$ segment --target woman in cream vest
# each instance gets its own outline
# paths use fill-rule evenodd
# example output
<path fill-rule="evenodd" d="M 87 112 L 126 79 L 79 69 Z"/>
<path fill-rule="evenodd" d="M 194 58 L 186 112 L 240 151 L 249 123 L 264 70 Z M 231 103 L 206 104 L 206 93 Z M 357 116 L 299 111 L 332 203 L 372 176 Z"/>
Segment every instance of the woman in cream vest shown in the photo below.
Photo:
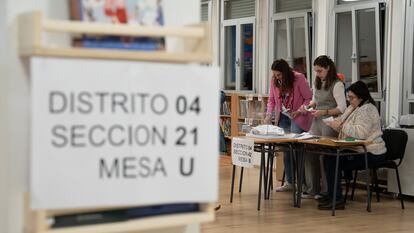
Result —
<path fill-rule="evenodd" d="M 309 132 L 314 135 L 320 136 L 337 137 L 338 133 L 330 127 L 323 123 L 323 119 L 333 116 L 337 116 L 343 113 L 346 108 L 345 90 L 343 82 L 338 77 L 336 67 L 332 59 L 325 55 L 321 55 L 314 60 L 314 70 L 316 75 L 312 101 L 310 103 L 306 108 L 313 108 L 312 113 L 313 117 L 312 125 Z M 302 198 L 313 198 L 318 199 L 323 196 L 319 195 L 327 191 L 327 187 L 325 175 L 320 165 L 323 157 L 318 154 L 307 154 L 305 157 L 305 183 L 302 196 Z M 305 105 L 299 111 L 304 111 Z M 322 177 L 322 182 L 322 191 L 320 184 Z"/>

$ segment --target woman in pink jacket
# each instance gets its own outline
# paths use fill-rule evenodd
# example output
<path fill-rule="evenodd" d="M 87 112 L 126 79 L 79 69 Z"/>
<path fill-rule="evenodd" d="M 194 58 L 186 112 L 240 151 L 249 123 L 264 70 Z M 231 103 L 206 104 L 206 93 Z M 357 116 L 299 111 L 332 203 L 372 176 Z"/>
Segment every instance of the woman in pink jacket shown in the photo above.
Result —
<path fill-rule="evenodd" d="M 272 73 L 272 79 L 270 87 L 270 92 L 267 107 L 267 112 L 265 122 L 271 124 L 272 114 L 275 110 L 275 124 L 282 128 L 287 132 L 296 133 L 301 133 L 309 130 L 312 122 L 312 115 L 308 112 L 304 110 L 300 111 L 300 107 L 303 105 L 307 106 L 312 99 L 312 92 L 304 75 L 294 71 L 292 69 L 285 60 L 281 59 L 274 61 L 271 67 Z M 290 191 L 292 188 L 292 173 L 290 165 L 290 154 L 285 152 L 284 157 L 286 184 L 275 189 L 279 192 Z"/>

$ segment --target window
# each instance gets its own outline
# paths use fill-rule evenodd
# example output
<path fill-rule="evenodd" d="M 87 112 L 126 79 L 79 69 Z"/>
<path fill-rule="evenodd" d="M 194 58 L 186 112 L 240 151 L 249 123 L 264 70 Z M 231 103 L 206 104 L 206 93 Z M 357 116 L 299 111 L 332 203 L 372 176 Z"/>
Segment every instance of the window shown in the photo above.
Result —
<path fill-rule="evenodd" d="M 285 59 L 295 71 L 303 73 L 306 77 L 311 76 L 311 69 L 310 65 L 311 60 L 312 40 L 311 36 L 312 34 L 311 20 L 312 20 L 311 14 L 312 0 L 273 0 L 273 12 L 277 12 L 272 15 L 272 23 L 270 36 L 271 46 L 272 47 L 270 59 L 271 64 L 275 59 Z"/>
<path fill-rule="evenodd" d="M 343 73 L 345 77 L 345 81 L 347 88 L 352 82 L 352 69 L 353 67 L 351 58 L 353 53 L 353 49 L 352 48 L 353 44 L 352 27 L 352 12 L 341 12 L 336 14 L 337 25 L 336 23 L 337 28 L 336 33 L 336 59 L 335 59 L 338 70 L 339 73 Z"/>
<path fill-rule="evenodd" d="M 224 19 L 222 22 L 222 55 L 221 53 L 223 63 L 222 68 L 222 85 L 225 90 L 248 91 L 255 91 L 255 5 L 255 0 L 228 0 L 226 1 L 222 1 L 222 18 Z"/>
<path fill-rule="evenodd" d="M 236 26 L 234 25 L 229 25 L 231 26 L 226 26 L 224 30 L 224 34 L 225 40 L 224 47 L 225 53 L 224 64 L 225 89 L 228 90 L 235 90 L 236 76 L 236 63 Z"/>
<path fill-rule="evenodd" d="M 364 2 L 369 1 L 371 0 L 337 0 L 337 4 L 339 5 L 344 4 L 350 4 L 360 2 Z"/>
<path fill-rule="evenodd" d="M 275 2 L 274 3 L 273 13 L 277 13 L 293 11 L 308 9 L 311 9 L 312 7 L 312 0 L 271 0 Z"/>
<path fill-rule="evenodd" d="M 287 22 L 286 18 L 281 20 L 275 20 L 274 25 L 274 36 L 275 34 L 274 43 L 274 55 L 272 60 L 275 60 L 279 58 L 283 58 L 287 59 L 288 55 L 288 47 L 287 43 L 288 38 L 287 27 Z"/>
<path fill-rule="evenodd" d="M 384 29 L 384 23 L 385 7 L 380 3 L 367 4 L 351 6 L 348 8 L 340 8 L 340 10 L 336 10 L 335 29 L 335 60 L 339 73 L 345 74 L 345 82 L 346 88 L 355 81 L 360 80 L 366 83 L 374 99 L 378 100 L 382 100 L 383 96 L 382 73 L 383 59 L 384 37 L 383 33 Z"/>
<path fill-rule="evenodd" d="M 224 20 L 235 19 L 243 18 L 248 17 L 254 17 L 255 15 L 255 0 L 224 0 Z"/>
<path fill-rule="evenodd" d="M 200 8 L 201 12 L 200 17 L 201 17 L 201 21 L 204 22 L 210 21 L 210 10 L 211 6 L 210 8 L 211 1 L 209 0 L 202 0 L 201 3 L 201 10 Z"/>

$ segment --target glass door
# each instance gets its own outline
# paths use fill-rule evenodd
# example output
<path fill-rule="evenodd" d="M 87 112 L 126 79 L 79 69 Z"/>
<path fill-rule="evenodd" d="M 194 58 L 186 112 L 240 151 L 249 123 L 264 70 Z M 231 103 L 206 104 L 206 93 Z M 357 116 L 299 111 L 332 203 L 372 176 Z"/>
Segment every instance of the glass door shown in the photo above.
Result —
<path fill-rule="evenodd" d="M 287 21 L 286 19 L 283 19 L 279 20 L 275 20 L 274 23 L 274 39 L 272 40 L 274 44 L 273 45 L 274 49 L 273 52 L 273 56 L 271 60 L 271 62 L 279 58 L 283 58 L 289 62 L 290 61 L 291 61 L 290 57 L 288 55 L 288 36 Z"/>
<path fill-rule="evenodd" d="M 357 59 L 357 78 L 367 84 L 371 94 L 376 96 L 376 98 L 382 98 L 381 79 L 381 56 L 380 52 L 379 17 L 379 13 L 378 6 L 372 8 L 360 9 L 355 11 L 356 29 L 357 51 L 356 49 Z"/>
<path fill-rule="evenodd" d="M 293 69 L 301 73 L 305 74 L 306 77 L 308 77 L 310 73 L 309 66 L 308 62 L 310 57 L 309 54 L 309 44 L 308 27 L 306 23 L 307 21 L 307 17 L 295 17 L 289 19 L 291 27 L 291 40 L 290 47 L 292 60 L 291 62 Z"/>
<path fill-rule="evenodd" d="M 338 72 L 345 74 L 345 83 L 347 88 L 353 82 L 360 80 L 366 83 L 374 99 L 381 101 L 383 97 L 382 76 L 382 60 L 383 38 L 381 32 L 383 28 L 382 22 L 383 12 L 380 12 L 380 4 L 376 3 L 350 7 L 341 11 L 336 11 L 335 23 L 336 27 L 335 51 L 335 56 Z"/>
<path fill-rule="evenodd" d="M 224 83 L 224 90 L 247 91 L 254 91 L 255 85 L 254 79 L 255 73 L 255 27 L 254 18 L 246 18 L 244 19 L 240 19 L 228 21 L 223 24 L 223 39 L 222 37 L 223 51 L 222 55 L 224 63 L 222 71 Z"/>
<path fill-rule="evenodd" d="M 236 59 L 236 41 L 237 43 L 236 36 L 236 25 L 232 25 L 228 26 L 225 26 L 224 29 L 224 47 L 223 45 L 224 53 L 224 89 L 227 90 L 236 90 L 236 73 L 237 67 L 236 69 L 237 64 Z"/>
<path fill-rule="evenodd" d="M 303 12 L 305 13 L 287 14 L 280 14 L 272 16 L 273 28 L 271 38 L 271 46 L 273 47 L 271 55 L 270 63 L 277 59 L 285 59 L 295 71 L 302 73 L 307 77 L 310 77 L 311 71 L 310 63 L 311 55 L 311 42 L 309 24 L 310 16 L 310 12 Z"/>
<path fill-rule="evenodd" d="M 254 68 L 253 70 L 254 64 L 254 23 L 244 23 L 240 25 L 240 54 L 239 52 L 240 60 L 239 68 L 240 72 L 240 77 L 239 90 L 244 90 L 248 91 L 253 90 L 253 76 Z"/>
<path fill-rule="evenodd" d="M 340 73 L 344 74 L 345 78 L 345 86 L 348 87 L 352 84 L 353 70 L 352 58 L 353 52 L 352 20 L 352 12 L 341 12 L 336 14 L 337 27 L 336 34 L 336 57 L 335 59 L 338 71 Z"/>

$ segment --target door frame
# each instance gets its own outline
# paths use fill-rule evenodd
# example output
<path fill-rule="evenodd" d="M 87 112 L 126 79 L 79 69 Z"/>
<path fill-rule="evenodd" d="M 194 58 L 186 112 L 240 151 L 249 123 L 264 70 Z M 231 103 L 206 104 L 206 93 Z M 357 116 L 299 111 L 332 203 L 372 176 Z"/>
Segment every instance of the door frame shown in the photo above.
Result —
<path fill-rule="evenodd" d="M 230 91 L 243 92 L 250 93 L 255 92 L 256 88 L 256 54 L 256 17 L 246 17 L 244 18 L 223 20 L 221 24 L 221 37 L 220 42 L 222 49 L 220 53 L 222 63 L 221 72 L 220 71 L 221 77 L 221 88 L 224 89 L 225 87 L 227 77 L 225 77 L 225 68 L 226 64 L 225 55 L 226 51 L 225 44 L 225 27 L 234 26 L 236 27 L 236 71 L 235 90 L 228 90 Z M 241 71 L 242 67 L 240 66 L 241 52 L 241 26 L 245 24 L 253 24 L 253 46 L 252 50 L 253 54 L 252 69 L 253 69 L 252 74 L 252 90 L 240 90 L 241 78 Z M 222 19 L 223 17 L 224 12 L 222 9 Z"/>
<path fill-rule="evenodd" d="M 338 5 L 334 8 L 333 15 L 334 38 L 333 43 L 331 47 L 333 52 L 333 57 L 336 58 L 337 38 L 338 29 L 337 22 L 338 24 L 337 13 L 351 12 L 352 28 L 352 57 L 349 59 L 354 59 L 351 64 L 352 64 L 352 82 L 355 82 L 359 80 L 359 52 L 358 50 L 359 46 L 358 42 L 357 21 L 356 11 L 365 9 L 369 9 L 373 8 L 375 11 L 375 20 L 376 34 L 375 38 L 376 44 L 376 58 L 377 74 L 377 78 L 378 92 L 371 92 L 372 97 L 377 101 L 384 101 L 384 94 L 385 88 L 383 76 L 383 67 L 382 61 L 383 57 L 381 53 L 381 37 L 380 16 L 380 5 L 383 2 L 373 2 L 369 3 L 360 4 L 352 5 Z"/>

